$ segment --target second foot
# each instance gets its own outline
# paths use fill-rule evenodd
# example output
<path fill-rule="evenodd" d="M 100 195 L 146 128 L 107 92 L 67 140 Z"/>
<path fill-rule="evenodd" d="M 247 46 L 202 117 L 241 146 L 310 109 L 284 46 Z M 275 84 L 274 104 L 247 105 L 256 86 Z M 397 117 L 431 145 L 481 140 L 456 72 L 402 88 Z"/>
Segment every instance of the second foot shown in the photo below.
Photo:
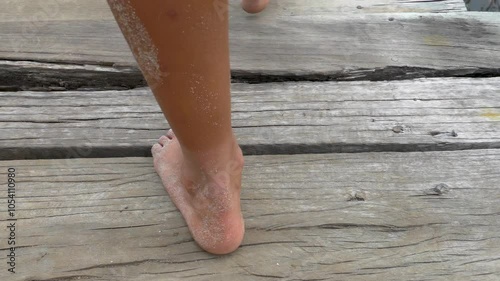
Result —
<path fill-rule="evenodd" d="M 218 157 L 212 157 L 208 155 L 194 160 L 184 155 L 180 145 L 174 133 L 170 130 L 165 136 L 160 137 L 159 141 L 152 148 L 155 169 L 172 201 L 180 211 L 184 218 L 194 239 L 202 249 L 214 254 L 227 254 L 237 249 L 241 243 L 244 235 L 244 224 L 241 212 L 240 202 L 241 180 L 241 174 L 243 166 L 243 157 L 240 149 L 236 142 L 222 149 L 222 153 L 217 153 Z"/>
<path fill-rule="evenodd" d="M 265 9 L 267 7 L 269 0 L 242 0 L 241 4 L 243 9 L 247 12 L 250 13 L 258 13 Z"/>

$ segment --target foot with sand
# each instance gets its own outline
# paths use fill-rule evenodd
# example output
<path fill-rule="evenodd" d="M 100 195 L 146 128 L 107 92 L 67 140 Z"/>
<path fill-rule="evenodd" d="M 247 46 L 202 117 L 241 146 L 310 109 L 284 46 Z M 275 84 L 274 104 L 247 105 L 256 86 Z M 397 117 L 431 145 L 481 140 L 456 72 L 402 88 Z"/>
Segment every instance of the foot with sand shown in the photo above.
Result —
<path fill-rule="evenodd" d="M 228 27 L 228 15 L 217 8 L 229 5 L 227 0 L 126 0 L 108 0 L 112 11 L 155 97 L 172 129 L 158 140 L 152 148 L 154 166 L 172 201 L 180 211 L 185 220 L 194 239 L 202 249 L 215 254 L 225 254 L 237 250 L 244 236 L 244 225 L 240 205 L 241 177 L 243 166 L 243 155 L 234 135 L 231 124 L 230 77 Z M 269 0 L 243 0 L 242 8 L 249 13 L 256 13 L 264 9 Z"/>

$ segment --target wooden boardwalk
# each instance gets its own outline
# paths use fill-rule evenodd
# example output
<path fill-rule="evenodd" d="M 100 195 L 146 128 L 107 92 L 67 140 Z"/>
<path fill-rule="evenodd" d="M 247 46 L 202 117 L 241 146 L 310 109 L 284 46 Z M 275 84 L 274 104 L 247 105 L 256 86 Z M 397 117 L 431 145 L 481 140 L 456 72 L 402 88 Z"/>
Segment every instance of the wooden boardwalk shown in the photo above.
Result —
<path fill-rule="evenodd" d="M 0 281 L 107 280 L 500 280 L 500 31 L 499 13 L 467 12 L 462 0 L 428 1 L 373 0 L 369 1 L 327 0 L 274 0 L 262 15 L 246 15 L 235 3 L 230 6 L 233 110 L 233 125 L 246 156 L 242 200 L 247 233 L 241 249 L 222 258 L 202 252 L 194 243 L 180 215 L 170 201 L 152 167 L 149 148 L 168 126 L 144 81 L 104 0 L 35 0 L 0 0 L 0 181 L 2 188 L 0 256 Z M 9 216 L 7 204 L 8 168 L 16 168 L 15 218 L 16 274 L 9 273 Z"/>

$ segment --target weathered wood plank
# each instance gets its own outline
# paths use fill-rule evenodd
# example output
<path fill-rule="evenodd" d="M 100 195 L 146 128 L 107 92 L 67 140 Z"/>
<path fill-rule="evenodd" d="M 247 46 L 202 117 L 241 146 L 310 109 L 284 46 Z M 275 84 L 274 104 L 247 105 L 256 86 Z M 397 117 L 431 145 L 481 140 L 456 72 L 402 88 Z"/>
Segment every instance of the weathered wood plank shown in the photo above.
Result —
<path fill-rule="evenodd" d="M 233 84 L 233 126 L 246 154 L 314 153 L 337 152 L 452 150 L 488 148 L 500 148 L 500 78 L 468 79 L 430 79 L 381 82 L 350 82 Z M 74 92 L 0 92 L 0 159 L 136 156 L 147 156 L 151 145 L 169 128 L 151 93 L 146 88 L 124 91 Z"/>
<path fill-rule="evenodd" d="M 93 89 L 98 91 L 105 90 L 130 89 L 144 87 L 148 86 L 140 70 L 134 67 L 114 67 L 106 66 L 86 65 L 43 63 L 27 61 L 0 61 L 0 91 L 53 91 L 76 90 L 88 90 Z M 478 70 L 476 69 L 471 69 L 471 75 Z"/>
<path fill-rule="evenodd" d="M 7 247 L 4 239 L 0 252 L 0 280 L 170 280 L 183 277 L 192 280 L 320 280 L 324 279 L 377 280 L 423 280 L 497 280 L 500 273 L 500 204 L 500 172 L 500 150 L 470 150 L 466 151 L 440 152 L 336 154 L 247 157 L 243 180 L 242 201 L 247 230 L 243 246 L 233 254 L 219 258 L 202 252 L 193 242 L 183 221 L 167 197 L 153 169 L 151 158 L 119 158 L 97 159 L 19 161 L 0 161 L 0 182 L 6 182 L 7 167 L 16 168 L 17 189 L 16 234 L 17 247 L 17 275 L 10 275 L 6 270 Z M 6 224 L 7 212 L 0 212 L 2 227 Z"/>
<path fill-rule="evenodd" d="M 263 13 L 281 13 L 286 14 L 286 10 L 290 9 L 295 10 L 301 10 L 308 9 L 323 13 L 343 14 L 348 13 L 381 13 L 396 12 L 400 13 L 423 12 L 437 13 L 462 12 L 466 10 L 463 0 L 450 0 L 432 1 L 410 0 L 406 1 L 396 0 L 382 0 L 360 1 L 339 0 L 335 1 L 321 0 L 316 0 L 304 5 L 302 1 L 298 0 L 275 0 L 270 3 L 267 10 Z M 87 0 L 84 2 L 72 0 L 0 0 L 0 4 L 4 9 L 0 9 L 0 22 L 37 21 L 96 20 L 108 20 L 113 18 L 105 0 Z M 230 0 L 230 12 L 234 15 L 240 15 L 241 10 L 239 1 Z"/>
<path fill-rule="evenodd" d="M 28 61 L 10 61 L 0 60 L 0 91 L 38 91 L 93 90 L 99 91 L 106 90 L 119 90 L 139 88 L 148 86 L 140 70 L 132 66 L 104 66 L 34 62 Z M 405 67 L 389 66 L 384 68 L 368 69 L 359 69 L 334 73 L 295 74 L 259 73 L 232 71 L 232 83 L 253 83 L 287 82 L 308 81 L 319 82 L 330 81 L 367 81 L 406 80 L 420 78 L 453 77 L 500 77 L 500 69 L 495 69 L 476 67 L 467 67 L 444 69 L 437 69 L 414 67 Z"/>
<path fill-rule="evenodd" d="M 404 67 L 408 66 L 436 69 L 462 68 L 471 66 L 492 69 L 498 72 L 500 59 L 500 18 L 494 13 L 455 12 L 466 9 L 462 1 L 407 1 L 383 0 L 364 2 L 322 0 L 310 2 L 294 1 L 272 1 L 271 8 L 259 16 L 248 16 L 236 5 L 231 5 L 231 59 L 234 74 L 242 76 L 253 74 L 276 75 L 297 75 L 318 74 L 334 76 L 355 70 L 381 68 L 391 66 Z M 0 4 L 5 6 L 14 5 L 13 9 L 1 9 L 0 42 L 0 60 L 26 60 L 56 62 L 136 66 L 133 58 L 104 1 L 66 2 L 53 0 L 51 6 L 40 1 L 11 1 L 3 0 Z M 13 11 L 13 15 L 4 15 Z"/>

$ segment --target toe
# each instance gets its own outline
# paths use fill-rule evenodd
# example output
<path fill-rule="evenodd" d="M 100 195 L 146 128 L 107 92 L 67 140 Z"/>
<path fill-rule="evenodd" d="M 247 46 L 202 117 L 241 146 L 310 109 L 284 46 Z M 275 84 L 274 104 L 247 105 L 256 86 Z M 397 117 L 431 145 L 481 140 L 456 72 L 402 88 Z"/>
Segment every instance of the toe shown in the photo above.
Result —
<path fill-rule="evenodd" d="M 265 9 L 269 1 L 270 0 L 242 0 L 242 4 L 241 2 L 242 7 L 246 12 L 251 13 L 258 13 Z"/>
<path fill-rule="evenodd" d="M 165 146 L 171 139 L 168 137 L 164 135 L 162 136 L 158 139 L 158 144 L 163 145 L 161 146 Z"/>
<path fill-rule="evenodd" d="M 175 137 L 175 135 L 172 129 L 169 129 L 166 135 L 169 139 L 174 139 Z"/>
<path fill-rule="evenodd" d="M 156 144 L 154 144 L 151 149 L 152 155 L 154 155 L 160 152 L 163 147 L 163 146 L 158 143 Z"/>

